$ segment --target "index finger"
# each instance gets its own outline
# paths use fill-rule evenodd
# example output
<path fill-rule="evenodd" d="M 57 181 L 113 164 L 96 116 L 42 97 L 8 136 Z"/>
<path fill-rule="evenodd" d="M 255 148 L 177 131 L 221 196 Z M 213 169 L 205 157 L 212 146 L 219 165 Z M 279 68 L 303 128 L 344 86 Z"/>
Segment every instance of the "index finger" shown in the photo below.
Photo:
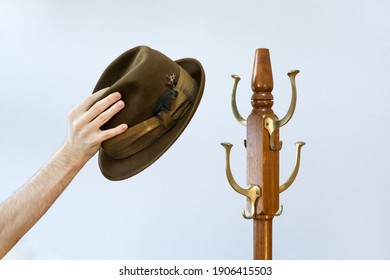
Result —
<path fill-rule="evenodd" d="M 109 88 L 109 87 L 105 88 L 104 88 L 96 92 L 89 96 L 85 100 L 75 107 L 75 110 L 78 112 L 85 112 L 89 110 L 97 101 L 103 98 Z"/>
<path fill-rule="evenodd" d="M 82 118 L 84 121 L 84 123 L 87 123 L 100 116 L 104 114 L 103 112 L 110 108 L 113 104 L 120 100 L 121 96 L 122 95 L 118 92 L 114 92 L 92 105 L 92 107 L 85 112 L 83 113 Z M 116 104 L 120 104 L 122 103 L 118 103 Z"/>

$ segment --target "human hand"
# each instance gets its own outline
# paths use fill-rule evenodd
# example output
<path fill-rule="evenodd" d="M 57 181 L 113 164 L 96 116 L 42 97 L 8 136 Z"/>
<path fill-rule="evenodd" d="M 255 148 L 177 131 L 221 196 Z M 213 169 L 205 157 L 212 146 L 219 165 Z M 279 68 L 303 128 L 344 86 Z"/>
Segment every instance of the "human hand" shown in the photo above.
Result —
<path fill-rule="evenodd" d="M 68 156 L 70 156 L 74 164 L 84 165 L 99 149 L 102 142 L 106 140 L 122 133 L 127 130 L 127 124 L 122 124 L 110 129 L 105 130 L 101 130 L 100 127 L 109 120 L 125 106 L 124 101 L 120 100 L 121 96 L 117 91 L 100 100 L 108 88 L 105 88 L 93 94 L 73 109 L 68 114 L 68 136 L 63 147 Z"/>

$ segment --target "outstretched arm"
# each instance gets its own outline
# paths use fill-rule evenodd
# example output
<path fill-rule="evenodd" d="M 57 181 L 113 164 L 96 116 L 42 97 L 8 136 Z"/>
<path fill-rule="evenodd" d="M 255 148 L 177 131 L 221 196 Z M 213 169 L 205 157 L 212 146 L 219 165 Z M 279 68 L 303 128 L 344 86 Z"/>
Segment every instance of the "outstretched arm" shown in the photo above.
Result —
<path fill-rule="evenodd" d="M 32 178 L 22 187 L 4 202 L 0 206 L 0 259 L 6 255 L 9 251 L 23 236 L 46 212 L 66 188 L 72 180 L 85 164 L 99 149 L 102 142 L 123 132 L 127 129 L 127 125 L 123 124 L 111 129 L 103 131 L 99 128 L 124 107 L 124 102 L 120 100 L 121 97 L 119 93 L 114 93 L 97 102 L 103 95 L 106 89 L 103 89 L 90 96 L 83 102 L 74 108 L 68 115 L 68 136 L 64 144 Z"/>

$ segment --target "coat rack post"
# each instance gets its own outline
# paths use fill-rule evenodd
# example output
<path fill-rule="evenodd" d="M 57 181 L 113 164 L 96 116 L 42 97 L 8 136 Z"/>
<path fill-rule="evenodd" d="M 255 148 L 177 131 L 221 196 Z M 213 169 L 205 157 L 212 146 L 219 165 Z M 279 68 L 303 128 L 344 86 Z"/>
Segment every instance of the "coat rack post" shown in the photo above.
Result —
<path fill-rule="evenodd" d="M 265 127 L 265 120 L 267 117 L 274 118 L 276 117 L 272 109 L 273 103 L 273 81 L 269 49 L 257 49 L 255 53 L 252 80 L 252 92 L 251 103 L 253 108 L 251 113 L 247 119 L 247 183 L 262 186 L 262 195 L 257 201 L 255 217 L 253 217 L 254 223 L 254 259 L 272 259 L 272 221 L 279 208 L 279 151 L 273 151 L 270 147 L 270 138 Z M 279 142 L 279 131 L 275 131 L 275 141 Z"/>
<path fill-rule="evenodd" d="M 283 207 L 279 202 L 279 194 L 289 188 L 296 178 L 299 169 L 301 148 L 306 143 L 302 142 L 295 143 L 296 149 L 296 159 L 294 168 L 290 177 L 283 185 L 279 186 L 279 153 L 282 147 L 282 143 L 279 139 L 279 129 L 290 120 L 295 110 L 297 96 L 296 91 L 295 78 L 299 71 L 294 69 L 288 73 L 292 87 L 292 97 L 289 109 L 286 115 L 280 119 L 276 116 L 272 109 L 274 98 L 272 94 L 273 86 L 273 79 L 269 49 L 259 48 L 255 52 L 252 76 L 252 94 L 251 98 L 252 110 L 247 119 L 243 118 L 237 109 L 236 100 L 236 89 L 240 78 L 233 74 L 234 83 L 232 97 L 232 105 L 233 113 L 238 122 L 247 128 L 247 138 L 245 142 L 247 157 L 247 187 L 242 189 L 234 179 L 230 167 L 230 153 L 233 145 L 229 143 L 222 143 L 226 151 L 226 173 L 228 181 L 235 191 L 247 197 L 248 215 L 244 209 L 241 214 L 247 219 L 253 219 L 253 258 L 257 260 L 272 260 L 272 226 L 273 218 L 282 214 Z"/>

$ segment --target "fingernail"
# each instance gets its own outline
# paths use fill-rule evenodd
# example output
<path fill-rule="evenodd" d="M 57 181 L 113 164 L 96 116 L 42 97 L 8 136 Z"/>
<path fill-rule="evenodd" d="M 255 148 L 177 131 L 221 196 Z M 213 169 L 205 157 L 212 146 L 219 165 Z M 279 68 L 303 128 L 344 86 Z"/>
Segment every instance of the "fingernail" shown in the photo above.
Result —
<path fill-rule="evenodd" d="M 120 98 L 121 96 L 122 95 L 118 92 L 114 92 L 113 94 L 112 92 L 112 96 L 116 98 Z"/>
<path fill-rule="evenodd" d="M 125 103 L 121 100 L 119 100 L 116 104 L 116 106 L 120 107 L 118 108 L 123 108 L 125 105 Z"/>

